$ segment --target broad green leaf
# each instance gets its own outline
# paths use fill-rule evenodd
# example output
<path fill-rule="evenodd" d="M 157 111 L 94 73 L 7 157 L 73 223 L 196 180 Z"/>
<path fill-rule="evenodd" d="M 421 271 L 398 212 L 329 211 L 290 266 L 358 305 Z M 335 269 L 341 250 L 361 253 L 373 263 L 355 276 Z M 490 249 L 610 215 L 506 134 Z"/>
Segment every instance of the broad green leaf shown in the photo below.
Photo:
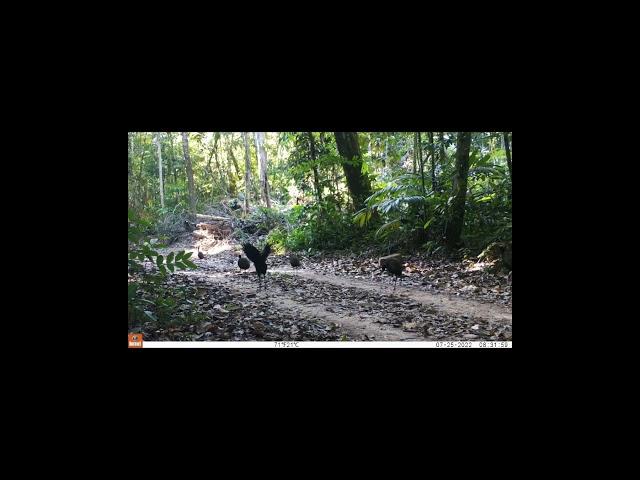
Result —
<path fill-rule="evenodd" d="M 159 268 L 162 266 L 164 257 L 162 255 L 158 255 L 156 259 L 156 263 Z"/>
<path fill-rule="evenodd" d="M 174 256 L 174 252 L 171 252 L 166 258 L 166 263 L 169 264 L 173 262 Z"/>
<path fill-rule="evenodd" d="M 427 230 L 433 221 L 434 221 L 435 217 L 431 218 L 429 221 L 428 220 L 425 224 L 423 228 L 425 229 L 423 230 Z"/>

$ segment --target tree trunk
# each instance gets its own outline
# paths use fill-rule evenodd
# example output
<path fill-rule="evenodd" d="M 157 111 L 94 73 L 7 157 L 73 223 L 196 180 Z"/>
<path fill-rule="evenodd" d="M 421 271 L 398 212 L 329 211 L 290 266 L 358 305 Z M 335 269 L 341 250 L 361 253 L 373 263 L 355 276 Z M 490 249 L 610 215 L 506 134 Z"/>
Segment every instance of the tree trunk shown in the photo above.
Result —
<path fill-rule="evenodd" d="M 504 140 L 505 150 L 507 161 L 508 168 L 509 172 L 510 180 L 512 183 L 512 162 L 511 151 L 508 132 L 503 132 L 503 136 Z"/>
<path fill-rule="evenodd" d="M 413 161 L 413 166 L 412 173 L 415 175 L 417 172 L 417 158 L 418 154 L 417 137 L 417 132 L 414 132 L 414 136 Z"/>
<path fill-rule="evenodd" d="M 318 170 L 317 165 L 317 161 L 315 143 L 312 132 L 307 132 L 309 141 L 311 155 L 313 166 L 314 182 L 316 193 L 317 202 L 319 203 L 322 202 L 322 198 L 321 189 Z"/>
<path fill-rule="evenodd" d="M 215 161 L 216 168 L 218 172 L 220 180 L 221 187 L 224 192 L 226 192 L 227 188 L 222 169 L 221 170 L 219 159 L 219 149 L 218 147 L 220 139 L 220 132 L 216 132 L 215 135 L 214 147 Z"/>
<path fill-rule="evenodd" d="M 171 173 L 173 173 L 174 179 L 174 184 L 177 184 L 177 175 L 176 171 L 177 171 L 175 164 L 176 164 L 176 158 L 174 146 L 173 135 L 169 134 L 170 143 L 171 147 L 171 156 L 173 160 L 173 168 Z"/>
<path fill-rule="evenodd" d="M 255 132 L 256 144 L 258 152 L 258 161 L 260 181 L 260 191 L 262 202 L 269 208 L 271 208 L 270 195 L 269 197 L 268 171 L 268 163 L 266 151 L 264 146 L 265 136 L 264 132 Z"/>
<path fill-rule="evenodd" d="M 422 149 L 421 132 L 417 132 L 418 159 L 420 168 L 422 195 L 425 199 L 422 204 L 422 219 L 424 225 L 427 220 L 426 190 L 425 182 L 424 165 L 424 161 Z M 426 239 L 424 238 L 425 232 L 422 228 L 421 230 L 419 239 L 422 244 Z"/>
<path fill-rule="evenodd" d="M 424 163 L 422 151 L 421 132 L 417 132 L 416 135 L 417 153 L 417 157 L 419 165 L 421 178 L 422 195 L 425 196 L 426 194 L 425 180 L 424 171 Z"/>
<path fill-rule="evenodd" d="M 388 133 L 385 138 L 385 149 L 383 165 L 386 169 L 388 162 L 388 148 L 389 146 Z"/>
<path fill-rule="evenodd" d="M 237 168 L 237 164 L 235 161 L 235 157 L 233 157 L 233 152 L 231 147 L 232 139 L 225 135 L 226 140 L 226 147 L 227 153 L 225 170 L 227 175 L 227 179 L 229 187 L 229 192 L 230 196 L 235 197 L 237 194 L 236 178 L 238 169 Z M 236 170 L 236 175 L 234 175 L 231 168 L 230 157 L 232 157 L 235 165 Z"/>
<path fill-rule="evenodd" d="M 166 175 L 167 179 L 167 183 L 170 183 L 170 176 L 173 169 L 172 160 L 172 155 L 168 154 L 165 149 L 165 153 L 167 153 L 167 171 Z M 172 144 L 172 136 L 170 132 L 168 132 L 167 135 L 171 142 Z"/>
<path fill-rule="evenodd" d="M 446 243 L 449 248 L 453 249 L 461 246 L 461 235 L 463 230 L 468 177 L 469 165 L 469 157 L 472 132 L 459 132 L 457 140 L 455 173 L 453 180 L 453 189 L 452 193 L 453 201 L 451 208 L 451 215 L 446 227 Z"/>
<path fill-rule="evenodd" d="M 364 207 L 365 201 L 371 194 L 371 187 L 369 178 L 362 173 L 362 161 L 358 141 L 357 132 L 334 132 L 338 151 L 344 160 L 342 164 L 346 179 L 347 185 L 356 211 Z"/>
<path fill-rule="evenodd" d="M 159 171 L 159 179 L 160 191 L 161 207 L 164 208 L 164 195 L 163 178 L 163 174 L 162 155 L 161 151 L 160 132 L 156 132 L 156 142 L 158 159 Z"/>
<path fill-rule="evenodd" d="M 192 222 L 195 223 L 196 221 L 196 205 L 195 190 L 193 176 L 193 172 L 191 160 L 189 152 L 188 136 L 188 132 L 182 132 L 183 148 L 188 184 L 190 205 L 190 210 L 192 218 Z"/>
<path fill-rule="evenodd" d="M 436 169 L 436 158 L 435 153 L 434 136 L 434 132 L 428 132 L 429 143 L 431 159 L 431 172 L 432 188 L 434 192 L 437 190 Z"/>
<path fill-rule="evenodd" d="M 446 164 L 446 150 L 444 136 L 444 132 L 439 132 L 440 146 L 440 150 L 439 161 L 442 169 Z M 442 189 L 439 185 L 441 191 L 443 190 Z"/>
<path fill-rule="evenodd" d="M 250 151 L 247 132 L 242 132 L 245 149 L 245 190 L 244 211 L 245 215 L 248 213 L 249 207 L 250 183 L 251 167 Z"/>
<path fill-rule="evenodd" d="M 215 152 L 212 148 L 209 152 L 209 155 L 207 161 L 207 166 L 206 171 L 207 171 L 210 178 L 211 188 L 212 188 L 211 197 L 211 198 L 212 203 L 214 198 L 215 192 L 215 176 L 213 171 L 213 167 L 211 165 L 211 161 Z"/>

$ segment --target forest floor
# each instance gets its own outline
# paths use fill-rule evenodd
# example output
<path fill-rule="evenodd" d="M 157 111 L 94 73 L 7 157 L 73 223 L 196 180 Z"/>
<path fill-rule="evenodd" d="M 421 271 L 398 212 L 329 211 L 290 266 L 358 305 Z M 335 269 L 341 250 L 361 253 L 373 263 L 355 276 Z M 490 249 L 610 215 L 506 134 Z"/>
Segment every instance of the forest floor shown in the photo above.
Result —
<path fill-rule="evenodd" d="M 459 262 L 432 259 L 416 255 L 405 257 L 405 276 L 393 292 L 393 278 L 377 269 L 377 256 L 367 255 L 342 254 L 302 257 L 302 268 L 292 269 L 287 257 L 272 254 L 268 259 L 267 281 L 260 288 L 253 264 L 247 272 L 241 272 L 236 263 L 242 247 L 233 240 L 213 241 L 203 239 L 196 241 L 185 235 L 183 240 L 160 252 L 164 254 L 183 249 L 193 251 L 198 270 L 178 272 L 169 276 L 165 284 L 173 290 L 182 292 L 180 311 L 201 311 L 199 316 L 184 315 L 184 321 L 159 324 L 148 322 L 143 325 L 145 340 L 224 341 L 260 340 L 271 341 L 337 340 L 358 341 L 512 340 L 511 285 L 504 274 L 491 273 L 483 263 Z M 197 259 L 196 246 L 206 254 L 204 259 Z"/>

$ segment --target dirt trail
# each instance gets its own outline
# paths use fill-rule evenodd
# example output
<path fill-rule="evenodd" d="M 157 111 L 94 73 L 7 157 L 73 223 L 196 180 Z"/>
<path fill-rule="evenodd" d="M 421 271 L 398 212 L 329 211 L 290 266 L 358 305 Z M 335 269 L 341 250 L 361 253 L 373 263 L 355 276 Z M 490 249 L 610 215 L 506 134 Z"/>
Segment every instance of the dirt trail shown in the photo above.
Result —
<path fill-rule="evenodd" d="M 267 288 L 258 291 L 255 275 L 251 272 L 242 276 L 236 272 L 201 270 L 190 274 L 206 278 L 209 282 L 222 284 L 242 297 L 252 293 L 272 300 L 272 314 L 296 312 L 328 324 L 335 323 L 340 331 L 356 339 L 383 341 L 420 341 L 429 340 L 420 331 L 406 327 L 406 323 L 397 320 L 397 308 L 381 308 L 371 302 L 372 294 L 385 305 L 390 306 L 409 301 L 418 303 L 428 310 L 453 317 L 481 319 L 482 322 L 495 323 L 511 326 L 511 310 L 500 305 L 486 304 L 466 299 L 451 298 L 442 294 L 432 294 L 400 286 L 393 295 L 392 285 L 382 285 L 342 276 L 325 275 L 302 269 L 298 270 L 275 268 L 268 272 Z M 335 301 L 329 301 L 321 294 L 332 295 Z"/>
<path fill-rule="evenodd" d="M 399 283 L 395 293 L 391 282 L 356 277 L 308 268 L 292 269 L 284 257 L 271 257 L 267 278 L 267 288 L 258 290 L 258 283 L 253 266 L 242 276 L 237 266 L 237 254 L 241 251 L 239 245 L 233 242 L 215 242 L 207 248 L 201 248 L 207 257 L 202 260 L 194 259 L 199 269 L 179 274 L 198 277 L 210 284 L 223 286 L 249 305 L 249 322 L 253 322 L 252 299 L 266 315 L 255 320 L 266 320 L 269 325 L 287 324 L 288 320 L 297 317 L 310 320 L 339 335 L 346 334 L 351 340 L 406 341 L 483 339 L 488 340 L 512 340 L 512 311 L 509 305 L 487 302 L 443 292 L 427 291 L 422 286 Z M 440 275 L 440 280 L 451 281 L 455 276 Z M 184 244 L 186 250 L 195 251 L 194 244 Z M 166 255 L 169 250 L 161 252 Z"/>
<path fill-rule="evenodd" d="M 446 313 L 454 315 L 464 315 L 481 317 L 486 320 L 511 324 L 512 320 L 512 313 L 510 309 L 504 306 L 496 304 L 483 303 L 468 299 L 452 297 L 445 294 L 435 294 L 406 287 L 398 286 L 395 293 L 400 297 L 410 299 L 419 303 L 431 306 Z M 322 282 L 344 287 L 351 287 L 391 295 L 393 290 L 392 285 L 373 283 L 364 280 L 356 279 L 345 276 L 339 276 L 323 275 L 307 270 L 279 269 L 271 269 L 270 273 L 284 273 L 304 277 L 318 282 Z"/>
<path fill-rule="evenodd" d="M 317 301 L 306 299 L 303 303 L 299 289 L 288 288 L 286 284 L 287 277 L 273 276 L 268 280 L 266 289 L 259 290 L 258 295 L 274 299 L 273 307 L 276 311 L 289 312 L 294 311 L 327 323 L 335 323 L 341 331 L 355 338 L 360 338 L 366 335 L 370 340 L 383 341 L 422 341 L 426 339 L 416 332 L 408 332 L 385 324 L 375 323 L 375 316 L 357 312 L 352 308 L 348 308 L 342 312 L 330 305 L 325 305 Z M 223 284 L 240 295 L 255 294 L 257 290 L 257 283 L 254 275 L 245 275 L 246 279 L 236 273 L 215 273 L 195 272 L 191 274 L 203 277 L 212 282 Z M 289 272 L 274 272 L 279 274 Z"/>

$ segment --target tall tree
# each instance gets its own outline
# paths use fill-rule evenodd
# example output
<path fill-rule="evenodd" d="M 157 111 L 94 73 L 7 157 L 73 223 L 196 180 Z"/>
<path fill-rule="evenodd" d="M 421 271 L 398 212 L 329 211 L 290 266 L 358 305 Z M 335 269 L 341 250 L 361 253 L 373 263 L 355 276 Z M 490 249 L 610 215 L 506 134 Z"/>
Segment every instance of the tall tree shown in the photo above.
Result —
<path fill-rule="evenodd" d="M 370 181 L 367 175 L 362 173 L 362 167 L 363 165 L 359 147 L 357 132 L 334 132 L 334 133 L 339 154 L 344 160 L 342 164 L 346 179 L 347 184 L 355 209 L 357 210 L 363 207 L 366 199 L 371 195 L 371 188 Z"/>
<path fill-rule="evenodd" d="M 218 173 L 220 181 L 221 188 L 226 192 L 227 189 L 225 180 L 222 169 L 220 165 L 219 158 L 219 147 L 218 147 L 220 140 L 220 132 L 215 132 L 214 137 L 214 145 L 215 163 Z"/>
<path fill-rule="evenodd" d="M 190 206 L 190 211 L 192 219 L 192 223 L 196 221 L 196 206 L 195 189 L 194 185 L 192 164 L 189 149 L 188 136 L 188 132 L 182 132 L 183 148 L 187 177 L 188 183 Z"/>
<path fill-rule="evenodd" d="M 444 138 L 444 132 L 439 132 L 439 146 L 440 148 L 439 161 L 442 169 L 446 164 L 446 150 Z M 439 191 L 442 191 L 442 188 L 439 184 Z"/>
<path fill-rule="evenodd" d="M 424 164 L 422 148 L 421 132 L 416 132 L 415 137 L 417 148 L 417 156 L 419 164 L 421 179 L 422 195 L 425 196 L 426 194 L 425 180 L 424 171 Z"/>
<path fill-rule="evenodd" d="M 243 139 L 245 150 L 245 188 L 244 211 L 245 215 L 248 213 L 249 207 L 250 185 L 251 167 L 250 149 L 248 139 L 248 132 L 242 132 Z"/>
<path fill-rule="evenodd" d="M 437 190 L 436 169 L 436 158 L 435 153 L 434 136 L 434 132 L 428 132 L 429 144 L 431 160 L 431 172 L 432 188 L 434 192 Z"/>
<path fill-rule="evenodd" d="M 503 134 L 505 149 L 506 156 L 510 179 L 512 182 L 512 161 L 510 144 L 508 132 L 503 132 Z"/>
<path fill-rule="evenodd" d="M 417 132 L 414 132 L 414 136 L 413 140 L 414 144 L 413 151 L 413 166 L 412 173 L 415 175 L 417 173 L 417 169 L 418 147 L 418 139 Z"/>
<path fill-rule="evenodd" d="M 177 170 L 175 165 L 176 163 L 176 158 L 174 146 L 173 134 L 170 131 L 168 134 L 170 142 L 171 152 L 171 157 L 173 161 L 172 167 L 172 171 L 169 173 L 172 173 L 174 178 L 174 184 L 177 184 Z"/>
<path fill-rule="evenodd" d="M 260 190 L 262 202 L 269 208 L 271 208 L 270 195 L 269 196 L 268 169 L 268 163 L 266 151 L 264 146 L 265 132 L 255 132 L 256 145 L 258 157 L 258 161 L 260 184 Z"/>
<path fill-rule="evenodd" d="M 456 154 L 455 172 L 453 179 L 453 184 L 451 212 L 449 220 L 447 224 L 445 233 L 446 237 L 446 243 L 449 248 L 458 248 L 461 244 L 461 236 L 464 223 L 465 206 L 466 200 L 470 149 L 472 132 L 458 132 Z"/>
<path fill-rule="evenodd" d="M 310 148 L 311 157 L 313 166 L 314 182 L 316 193 L 317 201 L 320 202 L 322 201 L 321 187 L 320 183 L 318 170 L 317 165 L 317 159 L 315 142 L 313 136 L 313 132 L 307 132 Z"/>
<path fill-rule="evenodd" d="M 156 136 L 155 141 L 156 141 L 159 170 L 159 179 L 160 191 L 161 207 L 164 208 L 164 193 L 163 176 L 163 172 L 162 155 L 161 151 L 160 132 L 156 132 Z"/>

